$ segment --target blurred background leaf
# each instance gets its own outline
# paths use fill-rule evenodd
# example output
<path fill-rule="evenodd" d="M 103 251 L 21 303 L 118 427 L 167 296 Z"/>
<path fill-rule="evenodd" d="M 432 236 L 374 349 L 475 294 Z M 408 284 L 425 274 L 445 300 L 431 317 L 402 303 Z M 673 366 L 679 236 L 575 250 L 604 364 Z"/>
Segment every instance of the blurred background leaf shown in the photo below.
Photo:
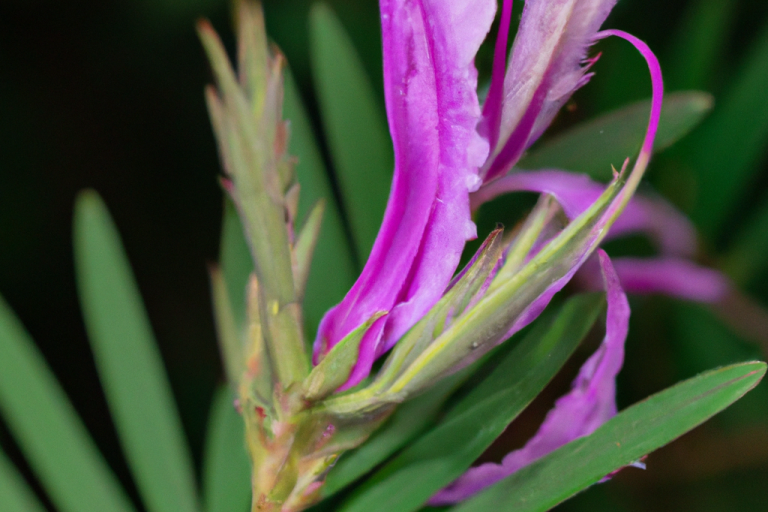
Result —
<path fill-rule="evenodd" d="M 246 512 L 251 502 L 250 463 L 245 448 L 244 426 L 241 416 L 237 412 L 234 405 L 234 394 L 229 387 L 223 387 L 217 390 L 214 401 L 211 406 L 203 464 L 203 488 L 205 512 Z"/>
<path fill-rule="evenodd" d="M 87 190 L 78 195 L 74 218 L 74 240 L 76 272 L 83 314 L 98 371 L 127 460 L 147 509 L 153 512 L 195 512 L 199 510 L 194 473 L 185 436 L 157 346 L 117 230 L 101 198 L 93 191 Z"/>
<path fill-rule="evenodd" d="M 95 512 L 105 510 L 130 512 L 133 508 L 70 403 L 33 342 L 11 310 L 0 297 L 0 412 L 29 463 L 55 505 L 63 512 Z"/>
<path fill-rule="evenodd" d="M 0 449 L 0 499 L 8 512 L 44 512 L 44 508 L 26 482 L 23 477 L 13 465 L 3 452 Z"/>

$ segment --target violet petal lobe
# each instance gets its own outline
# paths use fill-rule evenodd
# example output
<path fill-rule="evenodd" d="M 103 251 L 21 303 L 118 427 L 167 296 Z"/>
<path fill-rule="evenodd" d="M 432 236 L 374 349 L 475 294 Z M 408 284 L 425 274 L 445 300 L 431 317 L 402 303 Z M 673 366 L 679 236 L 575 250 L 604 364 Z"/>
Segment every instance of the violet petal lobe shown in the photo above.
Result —
<path fill-rule="evenodd" d="M 550 285 L 545 292 L 532 302 L 526 310 L 516 321 L 506 335 L 508 337 L 524 327 L 540 314 L 555 294 L 562 289 L 587 260 L 592 252 L 603 238 L 602 230 L 610 228 L 627 208 L 646 169 L 652 153 L 653 145 L 658 128 L 663 100 L 663 80 L 658 60 L 646 43 L 628 33 L 617 30 L 607 30 L 595 34 L 595 39 L 616 36 L 626 40 L 638 50 L 646 61 L 650 72 L 652 85 L 652 102 L 648 125 L 641 149 L 630 174 L 623 188 L 604 215 L 602 221 L 594 227 L 593 243 L 586 244 L 571 262 L 570 270 Z M 514 187 L 516 172 L 502 178 L 507 181 L 505 186 L 494 184 L 497 180 L 482 187 L 477 193 L 473 194 L 473 208 L 477 207 L 485 201 L 491 199 L 503 191 L 504 187 Z M 582 207 L 589 197 L 583 190 L 577 190 L 572 203 L 567 206 L 574 213 Z M 561 194 L 561 200 L 567 204 L 570 194 Z M 493 188 L 498 186 L 500 191 L 496 194 Z M 628 159 L 622 169 L 622 174 L 629 161 Z M 563 191 L 563 186 L 557 188 Z"/>
<path fill-rule="evenodd" d="M 733 287 L 725 276 L 716 270 L 698 265 L 688 260 L 673 257 L 651 258 L 624 258 L 614 259 L 614 266 L 624 288 L 628 293 L 647 294 L 661 294 L 682 299 L 706 303 L 714 303 L 724 298 Z M 579 282 L 589 288 L 599 288 L 599 277 L 597 265 L 588 260 L 577 276 Z"/>
<path fill-rule="evenodd" d="M 487 156 L 487 144 L 476 131 L 480 110 L 476 92 L 477 74 L 473 59 L 495 16 L 495 0 L 382 0 L 380 4 L 382 28 L 385 95 L 388 119 L 395 152 L 394 178 L 383 223 L 368 260 L 359 278 L 342 302 L 327 312 L 321 323 L 315 345 L 316 361 L 348 333 L 379 311 L 390 312 L 380 336 L 366 336 L 359 353 L 378 355 L 388 348 L 438 300 L 451 279 L 466 241 L 476 236 L 469 209 L 469 193 L 479 186 L 477 170 Z M 361 358 L 343 389 L 355 384 L 368 374 L 373 357 Z"/>
<path fill-rule="evenodd" d="M 514 43 L 504 84 L 504 99 L 500 106 L 493 105 L 484 113 L 489 122 L 499 123 L 499 127 L 489 127 L 488 134 L 498 133 L 498 142 L 492 149 L 492 158 L 485 164 L 482 174 L 486 180 L 503 174 L 513 166 L 524 150 L 538 138 L 573 92 L 587 82 L 590 76 L 586 72 L 593 61 L 586 60 L 586 53 L 595 35 L 615 4 L 617 0 L 528 0 L 525 5 L 519 29 Z"/>
<path fill-rule="evenodd" d="M 688 219 L 663 198 L 644 195 L 635 195 L 630 201 L 624 211 L 611 227 L 608 239 L 632 233 L 643 233 L 649 236 L 663 254 L 678 256 L 693 256 L 697 246 L 697 238 L 695 228 Z M 598 198 L 605 188 L 603 184 L 591 180 L 588 176 L 557 170 L 543 170 L 539 171 L 517 171 L 488 183 L 471 196 L 473 209 L 503 193 L 522 191 L 545 193 L 552 195 L 560 204 L 567 217 L 572 220 L 585 211 Z"/>
<path fill-rule="evenodd" d="M 431 505 L 447 504 L 465 500 L 487 487 L 573 440 L 588 435 L 616 414 L 615 393 L 615 379 L 622 366 L 624 357 L 624 344 L 628 330 L 630 310 L 626 295 L 622 289 L 619 280 L 607 254 L 599 249 L 598 253 L 608 302 L 605 336 L 599 348 L 582 366 L 570 392 L 557 400 L 554 407 L 548 414 L 535 436 L 522 448 L 506 455 L 501 464 L 487 463 L 469 470 L 452 484 L 437 493 L 430 501 Z"/>

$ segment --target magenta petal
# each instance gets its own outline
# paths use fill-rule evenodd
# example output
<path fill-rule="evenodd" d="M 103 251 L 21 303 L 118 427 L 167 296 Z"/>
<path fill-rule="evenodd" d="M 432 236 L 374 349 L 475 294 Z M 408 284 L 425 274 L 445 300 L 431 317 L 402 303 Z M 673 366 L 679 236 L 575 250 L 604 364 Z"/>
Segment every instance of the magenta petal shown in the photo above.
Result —
<path fill-rule="evenodd" d="M 395 169 L 392 187 L 383 223 L 368 260 L 358 280 L 342 302 L 330 310 L 322 320 L 315 344 L 316 361 L 347 334 L 378 312 L 389 311 L 381 336 L 365 336 L 360 354 L 379 354 L 409 328 L 438 300 L 454 273 L 465 242 L 475 236 L 475 228 L 470 217 L 468 193 L 478 187 L 477 169 L 487 157 L 488 145 L 476 132 L 480 109 L 476 94 L 477 73 L 474 64 L 474 57 L 493 20 L 496 4 L 494 0 L 382 0 L 380 4 L 384 55 L 385 94 L 389 124 L 395 152 Z M 373 358 L 367 357 L 359 360 L 348 385 L 353 385 L 368 374 Z"/>
<path fill-rule="evenodd" d="M 661 294 L 697 302 L 714 303 L 725 297 L 732 287 L 728 279 L 721 273 L 715 270 L 697 265 L 690 261 L 677 258 L 619 258 L 614 261 L 614 266 L 624 288 L 627 292 L 641 294 Z M 578 276 L 580 282 L 590 288 L 599 287 L 598 267 L 590 261 L 582 269 Z"/>
<path fill-rule="evenodd" d="M 552 195 L 560 203 L 566 216 L 572 220 L 589 208 L 604 190 L 606 186 L 592 180 L 585 175 L 556 170 L 544 170 L 540 171 L 517 171 L 488 183 L 471 196 L 473 209 L 503 193 L 522 191 L 545 193 Z M 635 195 L 630 201 L 622 214 L 611 227 L 608 238 L 614 238 L 631 233 L 642 232 L 650 236 L 664 254 L 680 256 L 692 256 L 695 252 L 697 244 L 695 229 L 688 219 L 668 202 L 661 198 Z"/>
<path fill-rule="evenodd" d="M 527 0 L 513 48 L 504 84 L 504 97 L 498 132 L 499 143 L 492 148 L 492 157 L 483 169 L 484 179 L 491 179 L 504 173 L 512 167 L 524 150 L 538 138 L 573 92 L 588 81 L 587 69 L 592 61 L 585 61 L 587 50 L 595 35 L 615 4 L 617 0 Z M 496 110 L 490 109 L 488 113 L 492 114 Z"/>
<path fill-rule="evenodd" d="M 478 129 L 480 133 L 486 137 L 492 149 L 498 143 L 503 98 L 507 49 L 512 14 L 513 0 L 503 0 L 497 39 L 495 45 L 493 67 L 491 81 L 487 96 L 483 106 L 483 118 Z"/>
<path fill-rule="evenodd" d="M 512 452 L 505 456 L 501 464 L 487 463 L 469 470 L 453 483 L 436 494 L 430 501 L 431 505 L 447 504 L 464 500 L 569 442 L 591 433 L 616 414 L 615 393 L 615 379 L 622 366 L 624 357 L 624 343 L 627 336 L 630 312 L 628 301 L 607 255 L 602 250 L 598 251 L 608 302 L 605 336 L 600 347 L 583 365 L 568 394 L 558 399 L 554 407 L 548 414 L 535 436 L 521 449 Z"/>

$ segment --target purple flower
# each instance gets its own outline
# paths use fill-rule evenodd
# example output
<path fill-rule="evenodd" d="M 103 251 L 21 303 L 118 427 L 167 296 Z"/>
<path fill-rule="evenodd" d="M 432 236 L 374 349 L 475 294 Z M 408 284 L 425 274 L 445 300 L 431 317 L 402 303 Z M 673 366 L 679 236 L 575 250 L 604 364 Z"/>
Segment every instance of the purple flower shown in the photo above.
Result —
<path fill-rule="evenodd" d="M 504 64 L 512 1 L 505 0 L 502 15 L 502 27 L 497 42 L 491 86 L 484 108 L 484 118 L 481 128 L 487 136 L 491 146 L 491 155 L 480 172 L 484 179 L 489 180 L 502 175 L 512 168 L 525 150 L 543 133 L 559 110 L 575 90 L 587 83 L 591 75 L 586 72 L 594 60 L 586 60 L 586 54 L 594 36 L 615 4 L 617 0 L 527 0 L 506 71 Z"/>
<path fill-rule="evenodd" d="M 488 145 L 475 130 L 481 113 L 476 93 L 477 77 L 474 58 L 492 23 L 496 6 L 495 0 L 382 0 L 380 4 L 383 46 L 386 107 L 395 153 L 394 179 L 383 223 L 368 260 L 359 278 L 342 302 L 327 312 L 321 323 L 315 343 L 315 363 L 344 337 L 376 314 L 384 313 L 365 334 L 360 344 L 358 361 L 342 390 L 355 385 L 368 374 L 374 359 L 390 348 L 441 296 L 456 270 L 465 242 L 477 235 L 470 217 L 469 194 L 481 184 L 477 174 L 488 153 Z"/>
<path fill-rule="evenodd" d="M 472 468 L 450 485 L 439 492 L 430 500 L 430 504 L 439 505 L 462 501 L 567 443 L 592 432 L 616 414 L 615 395 L 615 378 L 622 366 L 624 355 L 624 343 L 627 336 L 630 312 L 628 301 L 608 256 L 601 249 L 598 253 L 608 303 L 605 336 L 599 348 L 583 365 L 568 394 L 558 399 L 537 432 L 524 447 L 505 456 L 501 464 L 488 463 Z"/>
<path fill-rule="evenodd" d="M 464 244 L 476 234 L 469 212 L 502 193 L 530 191 L 553 197 L 568 218 L 576 223 L 591 211 L 596 220 L 570 231 L 582 230 L 584 236 L 567 238 L 547 228 L 549 216 L 515 257 L 509 254 L 517 249 L 514 241 L 461 314 L 471 315 L 494 301 L 509 276 L 518 270 L 514 258 L 550 266 L 526 292 L 524 306 L 494 320 L 496 327 L 477 335 L 497 344 L 537 318 L 553 297 L 580 271 L 579 280 L 588 287 L 605 289 L 608 297 L 606 332 L 602 345 L 581 369 L 570 393 L 559 399 L 537 433 L 523 448 L 507 455 L 501 464 L 488 464 L 472 469 L 432 499 L 431 504 L 452 503 L 466 498 L 574 439 L 589 434 L 615 414 L 615 378 L 622 366 L 630 311 L 621 280 L 633 291 L 658 291 L 696 300 L 715 301 L 729 288 L 717 273 L 688 262 L 696 250 L 696 234 L 689 221 L 661 198 L 633 196 L 650 158 L 661 109 L 663 87 L 659 63 L 645 43 L 619 30 L 597 32 L 616 0 L 527 0 L 508 66 L 505 59 L 513 1 L 504 0 L 489 93 L 481 112 L 476 93 L 476 72 L 473 59 L 494 18 L 494 0 L 381 0 L 386 106 L 395 152 L 395 174 L 384 222 L 362 274 L 343 301 L 328 312 L 321 323 L 315 345 L 315 363 L 355 329 L 376 318 L 360 340 L 357 362 L 340 392 L 357 384 L 369 373 L 374 360 L 388 350 L 436 304 L 450 287 Z M 605 186 L 585 177 L 558 170 L 522 171 L 513 168 L 525 150 L 537 140 L 572 93 L 590 79 L 589 67 L 597 60 L 585 58 L 592 43 L 613 34 L 631 42 L 648 61 L 653 87 L 652 107 L 644 143 L 625 185 L 600 213 L 593 209 L 605 195 Z M 618 260 L 615 268 L 604 251 L 589 260 L 602 239 L 637 232 L 647 233 L 658 246 L 663 257 L 648 261 Z M 432 378 L 412 373 L 440 359 L 441 339 L 429 345 L 408 370 L 389 369 L 392 379 L 379 377 L 375 383 L 395 394 L 423 385 L 409 382 Z M 465 339 L 465 334 L 449 313 L 443 329 L 448 339 Z M 434 375 L 468 364 L 470 356 L 458 361 L 449 357 L 433 371 Z M 429 323 L 414 333 L 434 330 Z M 561 251 L 558 240 L 573 245 Z M 402 362 L 411 356 L 400 354 L 395 359 Z M 362 390 L 366 400 L 376 396 Z"/>

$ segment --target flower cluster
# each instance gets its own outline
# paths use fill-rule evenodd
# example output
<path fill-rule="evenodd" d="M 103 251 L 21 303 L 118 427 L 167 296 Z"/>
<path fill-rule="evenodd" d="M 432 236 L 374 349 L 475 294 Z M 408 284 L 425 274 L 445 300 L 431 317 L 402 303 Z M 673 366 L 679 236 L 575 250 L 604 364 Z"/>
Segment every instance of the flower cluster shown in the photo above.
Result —
<path fill-rule="evenodd" d="M 362 443 L 403 401 L 433 386 L 440 379 L 466 367 L 536 319 L 567 282 L 605 290 L 608 306 L 604 341 L 580 371 L 571 391 L 557 402 L 537 433 L 523 448 L 507 455 L 501 464 L 487 464 L 473 469 L 431 498 L 434 505 L 460 501 L 570 441 L 589 434 L 616 414 L 615 379 L 622 365 L 630 312 L 624 290 L 643 293 L 660 292 L 700 301 L 719 301 L 730 285 L 720 274 L 692 263 L 697 237 L 690 222 L 660 197 L 634 195 L 650 159 L 661 112 L 663 87 L 659 62 L 645 43 L 619 30 L 599 31 L 617 0 L 526 0 L 511 54 L 507 55 L 513 0 L 503 0 L 488 97 L 480 104 L 474 59 L 496 16 L 497 0 L 380 0 L 386 109 L 395 155 L 394 177 L 383 223 L 361 274 L 342 301 L 326 313 L 317 331 L 311 367 L 303 340 L 300 305 L 313 248 L 319 234 L 322 205 L 316 208 L 300 233 L 295 227 L 298 186 L 287 151 L 288 128 L 281 118 L 281 56 L 268 50 L 259 9 L 244 2 L 240 4 L 240 77 L 236 76 L 216 35 L 206 23 L 199 28 L 219 86 L 208 90 L 208 102 L 227 177 L 223 183 L 237 206 L 255 264 L 249 284 L 246 327 L 238 326 L 229 308 L 226 285 L 220 273 L 213 272 L 219 327 L 228 373 L 238 391 L 253 467 L 254 506 L 259 510 L 299 510 L 316 501 L 323 478 L 339 454 Z M 539 139 L 572 93 L 587 83 L 598 57 L 588 57 L 592 44 L 611 35 L 629 41 L 647 61 L 654 93 L 645 137 L 631 170 L 629 157 L 608 185 L 559 169 L 522 170 L 516 166 L 527 149 Z M 535 192 L 541 197 L 525 221 L 505 235 L 502 227 L 491 233 L 464 269 L 456 273 L 466 242 L 478 236 L 471 216 L 482 204 L 504 193 Z M 605 239 L 638 232 L 647 234 L 660 250 L 658 258 L 612 260 L 598 247 Z M 386 361 L 376 373 L 373 362 L 387 353 Z"/>
<path fill-rule="evenodd" d="M 362 274 L 342 302 L 326 313 L 314 343 L 316 364 L 353 331 L 367 325 L 359 343 L 359 358 L 340 392 L 359 384 L 370 372 L 375 359 L 387 352 L 434 307 L 455 281 L 454 274 L 466 241 L 476 236 L 470 213 L 500 194 L 518 191 L 537 192 L 556 200 L 540 204 L 541 216 L 535 213 L 510 244 L 503 248 L 470 307 L 453 314 L 448 324 L 489 306 L 483 302 L 494 295 L 565 233 L 557 227 L 556 209 L 573 222 L 600 202 L 607 186 L 563 170 L 524 171 L 514 167 L 523 154 L 542 134 L 573 92 L 588 82 L 595 59 L 586 57 L 591 44 L 602 38 L 615 35 L 632 43 L 648 61 L 653 85 L 653 103 L 646 137 L 633 169 L 621 191 L 605 203 L 582 240 L 569 239 L 569 254 L 550 259 L 542 285 L 524 306 L 505 304 L 510 312 L 485 340 L 480 332 L 475 342 L 490 348 L 537 318 L 552 298 L 575 274 L 583 286 L 606 288 L 609 306 L 605 341 L 580 372 L 570 393 L 559 400 L 536 436 L 524 448 L 508 455 L 501 465 L 488 464 L 474 469 L 432 499 L 435 504 L 460 500 L 573 439 L 588 434 L 616 413 L 614 379 L 621 367 L 630 311 L 622 288 L 639 293 L 660 292 L 700 301 L 715 301 L 724 295 L 729 285 L 720 274 L 689 261 L 697 245 L 691 224 L 670 205 L 658 197 L 631 197 L 650 159 L 662 103 L 662 80 L 658 62 L 648 47 L 635 37 L 617 30 L 598 32 L 616 0 L 527 0 L 509 58 L 507 52 L 513 1 L 504 0 L 489 91 L 482 108 L 479 103 L 474 58 L 495 17 L 495 0 L 380 0 L 387 118 L 395 150 L 395 173 L 383 225 Z M 633 232 L 645 232 L 658 244 L 662 257 L 648 260 L 622 259 L 614 266 L 605 253 L 589 258 L 600 240 Z M 444 364 L 443 373 L 467 364 L 461 357 Z"/>

